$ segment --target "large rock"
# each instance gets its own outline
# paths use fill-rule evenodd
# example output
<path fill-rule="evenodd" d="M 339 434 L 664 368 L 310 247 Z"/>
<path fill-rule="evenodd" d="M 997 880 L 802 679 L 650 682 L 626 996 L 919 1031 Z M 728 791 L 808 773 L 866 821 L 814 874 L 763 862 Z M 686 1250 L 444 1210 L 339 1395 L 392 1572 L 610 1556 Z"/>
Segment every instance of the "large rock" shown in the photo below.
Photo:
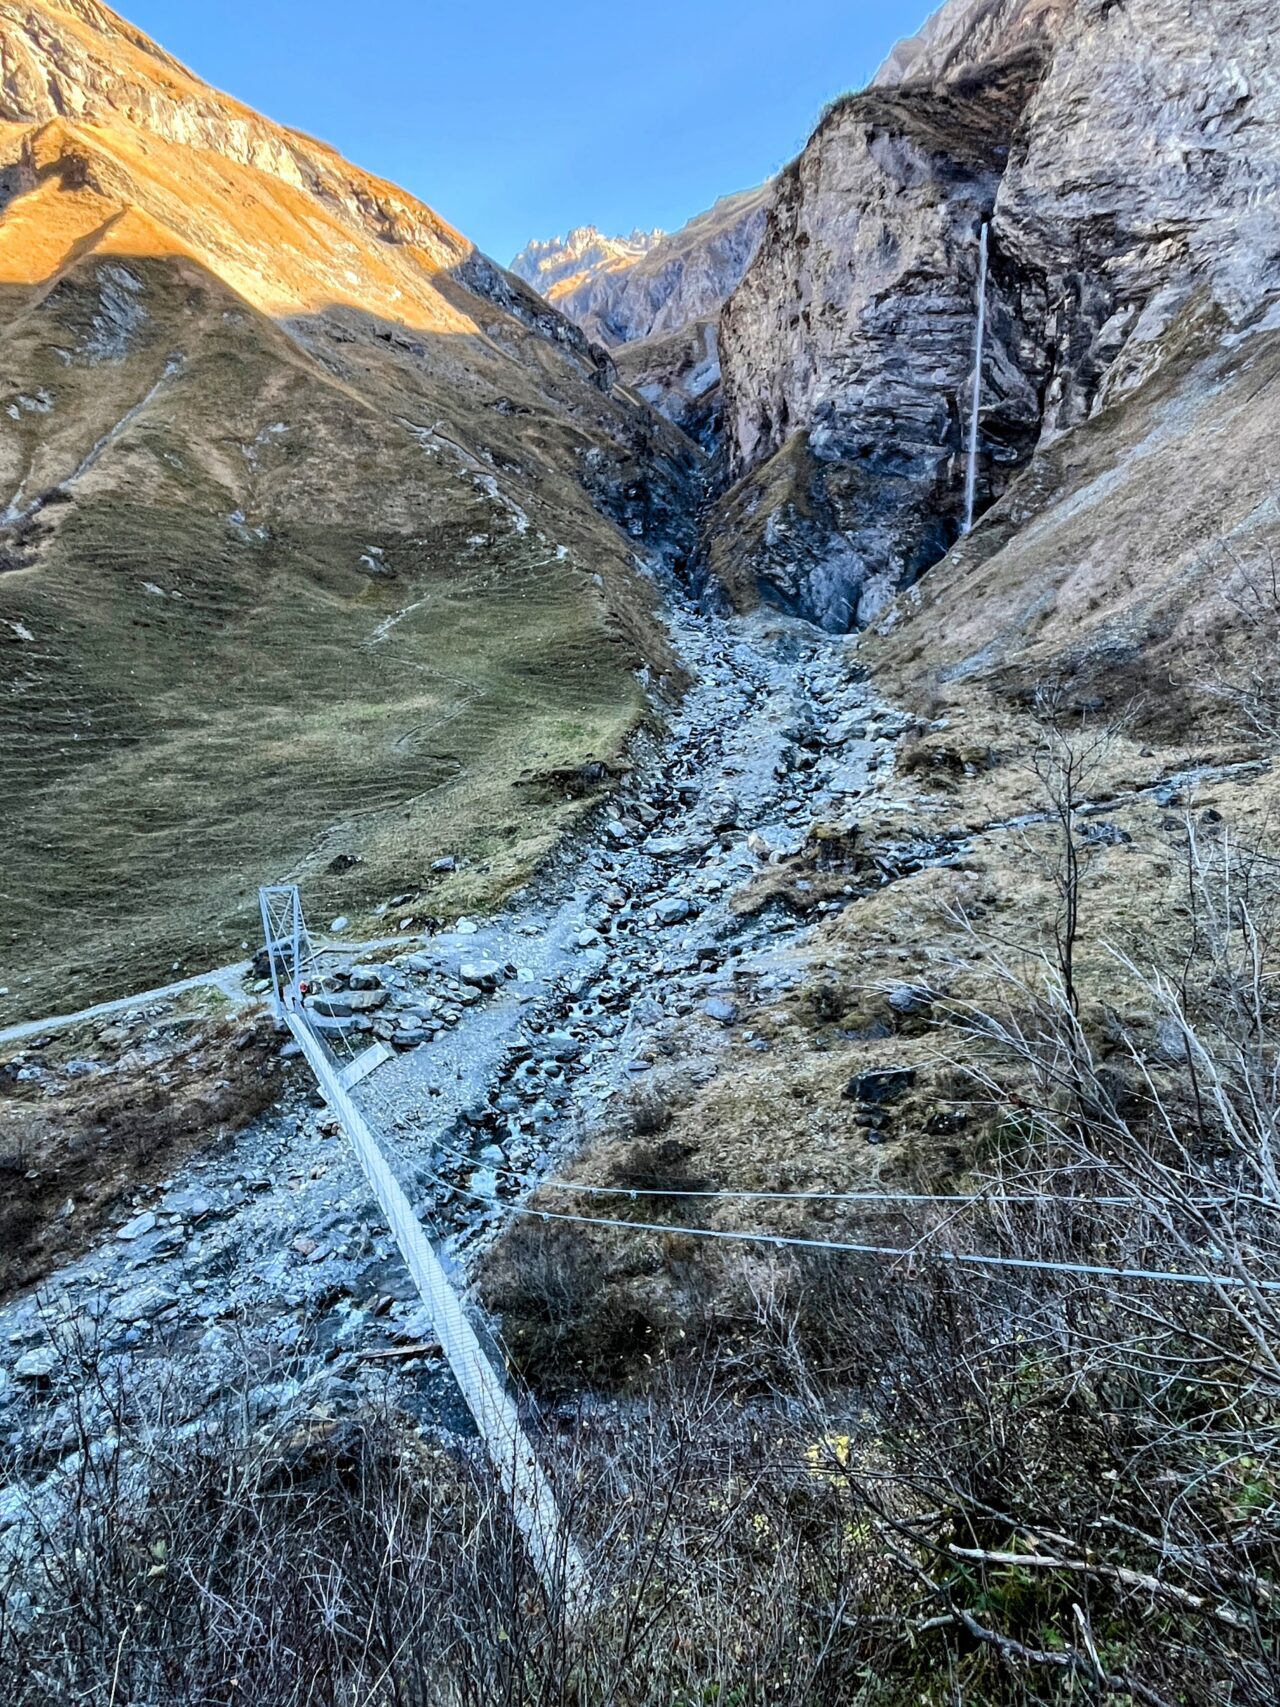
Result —
<path fill-rule="evenodd" d="M 353 988 L 344 991 L 321 995 L 310 999 L 308 1005 L 315 1014 L 323 1018 L 343 1019 L 358 1015 L 370 1013 L 384 1005 L 388 999 L 388 992 L 381 988 Z"/>
<path fill-rule="evenodd" d="M 493 992 L 503 980 L 504 970 L 500 964 L 490 961 L 464 961 L 459 965 L 457 977 L 462 983 L 484 992 Z"/>
<path fill-rule="evenodd" d="M 143 1321 L 151 1321 L 178 1304 L 178 1294 L 162 1283 L 150 1282 L 130 1289 L 112 1301 L 111 1313 L 119 1322 L 129 1325 Z"/>

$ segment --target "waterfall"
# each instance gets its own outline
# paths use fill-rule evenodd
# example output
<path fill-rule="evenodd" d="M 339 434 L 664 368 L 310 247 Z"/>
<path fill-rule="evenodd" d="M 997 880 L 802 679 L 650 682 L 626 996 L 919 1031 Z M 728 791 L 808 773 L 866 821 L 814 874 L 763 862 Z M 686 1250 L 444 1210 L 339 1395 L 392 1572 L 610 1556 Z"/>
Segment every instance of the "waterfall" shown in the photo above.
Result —
<path fill-rule="evenodd" d="M 981 228 L 977 304 L 977 315 L 971 409 L 968 439 L 965 490 L 965 516 L 962 532 L 967 535 L 973 528 L 976 486 L 978 439 L 985 333 L 988 260 L 989 224 L 984 221 Z"/>

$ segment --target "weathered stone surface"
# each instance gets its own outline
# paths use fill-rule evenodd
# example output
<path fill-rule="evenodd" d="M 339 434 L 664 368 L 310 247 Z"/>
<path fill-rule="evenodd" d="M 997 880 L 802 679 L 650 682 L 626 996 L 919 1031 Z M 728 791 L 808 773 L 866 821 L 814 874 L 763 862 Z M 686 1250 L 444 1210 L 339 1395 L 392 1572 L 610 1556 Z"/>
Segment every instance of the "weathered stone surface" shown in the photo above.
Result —
<path fill-rule="evenodd" d="M 569 1033 L 562 1031 L 548 1031 L 534 1039 L 534 1047 L 538 1054 L 546 1058 L 561 1062 L 574 1061 L 582 1052 L 582 1044 Z"/>
<path fill-rule="evenodd" d="M 45 1345 L 27 1351 L 14 1363 L 12 1372 L 15 1380 L 26 1382 L 40 1382 L 48 1379 L 56 1370 L 60 1361 L 56 1347 Z"/>
<path fill-rule="evenodd" d="M 388 992 L 381 988 L 354 988 L 312 998 L 309 1005 L 314 1013 L 324 1018 L 339 1019 L 372 1012 L 385 1004 L 388 998 Z"/>
<path fill-rule="evenodd" d="M 732 471 L 741 477 L 712 526 L 704 569 L 743 606 L 762 596 L 834 629 L 868 622 L 954 544 L 960 529 L 976 317 L 978 231 L 990 221 L 990 268 L 977 475 L 977 512 L 987 509 L 1038 450 L 1130 394 L 1183 349 L 1173 330 L 1196 304 L 1238 328 L 1280 293 L 1280 80 L 1275 73 L 1276 13 L 1271 0 L 1125 0 L 952 0 L 916 40 L 897 49 L 871 90 L 838 103 L 778 182 L 765 240 L 721 320 L 725 421 Z"/>
<path fill-rule="evenodd" d="M 460 963 L 457 976 L 461 982 L 478 990 L 488 992 L 495 991 L 505 975 L 502 966 L 495 962 L 485 960 L 472 962 L 468 961 Z"/>
<path fill-rule="evenodd" d="M 381 969 L 375 966 L 352 965 L 347 974 L 348 985 L 354 991 L 368 991 L 382 989 L 383 977 Z"/>
<path fill-rule="evenodd" d="M 152 1211 L 144 1211 L 133 1218 L 117 1231 L 117 1238 L 130 1243 L 152 1231 L 157 1226 L 157 1217 Z"/>
<path fill-rule="evenodd" d="M 693 905 L 683 897 L 667 897 L 660 901 L 655 909 L 655 916 L 660 924 L 669 926 L 683 922 L 693 915 Z"/>
<path fill-rule="evenodd" d="M 856 1075 L 848 1082 L 843 1093 L 846 1098 L 870 1106 L 877 1106 L 893 1102 L 904 1096 L 914 1083 L 916 1075 L 914 1068 L 904 1066 L 870 1070 Z"/>
<path fill-rule="evenodd" d="M 178 1294 L 167 1286 L 159 1282 L 144 1284 L 130 1289 L 112 1302 L 111 1313 L 118 1321 L 127 1324 L 153 1319 L 178 1303 Z"/>
<path fill-rule="evenodd" d="M 963 506 L 963 452 L 973 358 L 980 227 L 991 216 L 1012 138 L 1043 69 L 1041 57 L 1030 53 L 988 68 L 967 84 L 868 91 L 835 107 L 798 160 L 780 176 L 766 236 L 755 261 L 725 309 L 720 329 L 730 473 L 750 478 L 728 494 L 708 562 L 739 604 L 764 595 L 834 631 L 867 623 L 893 594 L 942 556 L 957 536 Z M 1038 427 L 1038 400 L 1013 354 L 1018 329 L 997 303 L 991 326 L 990 365 L 998 380 L 998 405 L 988 410 L 989 467 L 1012 467 L 1030 452 Z"/>

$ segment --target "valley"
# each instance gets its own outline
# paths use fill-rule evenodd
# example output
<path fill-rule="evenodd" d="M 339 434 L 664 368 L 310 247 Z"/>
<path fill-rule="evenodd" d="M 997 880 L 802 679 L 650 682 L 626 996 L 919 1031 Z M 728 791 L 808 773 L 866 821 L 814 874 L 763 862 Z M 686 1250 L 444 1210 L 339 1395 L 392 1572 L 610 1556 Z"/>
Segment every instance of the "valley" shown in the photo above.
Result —
<path fill-rule="evenodd" d="M 1280 405 L 1280 14 L 1272 0 L 948 0 L 862 90 L 835 96 L 789 166 L 667 233 L 533 239 L 505 272 L 422 203 L 210 88 L 96 0 L 0 0 L 0 767 L 7 833 L 0 913 L 0 1665 L 20 1706 L 472 1707 L 916 1706 L 1269 1707 L 1280 1687 L 1280 1373 L 1279 1013 L 1280 506 L 1267 451 Z M 382 1046 L 352 1091 L 525 1418 L 593 1582 L 581 1609 L 532 1574 L 425 1308 L 339 1121 L 272 1012 L 257 910 L 260 883 L 297 884 L 315 943 L 304 1020 L 341 1070 Z"/>

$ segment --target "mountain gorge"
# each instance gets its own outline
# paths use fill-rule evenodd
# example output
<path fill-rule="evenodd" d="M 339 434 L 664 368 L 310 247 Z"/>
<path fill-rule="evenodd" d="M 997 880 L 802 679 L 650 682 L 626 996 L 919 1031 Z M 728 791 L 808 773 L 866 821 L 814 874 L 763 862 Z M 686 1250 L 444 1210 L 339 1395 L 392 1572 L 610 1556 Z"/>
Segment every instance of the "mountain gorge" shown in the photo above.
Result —
<path fill-rule="evenodd" d="M 948 0 L 863 89 L 833 99 L 794 162 L 674 231 L 532 241 L 505 271 L 416 199 L 214 91 L 96 0 L 0 0 L 0 779 L 8 831 L 0 922 L 0 1664 L 16 1707 L 474 1707 L 1271 1707 L 1280 1696 L 1280 676 L 1280 500 L 1268 449 L 1280 423 L 1280 0 Z M 474 1385 L 481 1369 L 533 1442 L 508 1463 Z M 557 1514 L 552 1542 L 507 1509 L 540 1464 Z M 292 943 L 256 912 L 261 883 L 298 886 Z"/>
<path fill-rule="evenodd" d="M 738 597 L 752 597 L 757 580 L 786 603 L 839 627 L 870 620 L 895 589 L 910 583 L 955 540 L 961 514 L 967 385 L 972 368 L 979 227 L 989 221 L 992 262 L 979 446 L 980 498 L 988 506 L 1031 459 L 1072 427 L 1133 395 L 1195 324 L 1220 315 L 1224 331 L 1254 323 L 1274 296 L 1276 238 L 1269 194 L 1277 120 L 1275 83 L 1267 68 L 1274 27 L 1268 6 L 1186 9 L 1152 0 L 1139 6 L 1041 5 L 945 10 L 958 25 L 982 16 L 979 61 L 948 48 L 933 69 L 928 51 L 829 115 L 780 187 L 761 255 L 727 306 L 721 330 L 731 468 L 743 481 L 729 496 L 731 545 L 715 561 Z"/>
<path fill-rule="evenodd" d="M 951 0 L 917 37 L 897 48 L 867 91 L 834 102 L 805 148 L 753 209 L 746 271 L 715 269 L 697 315 L 664 341 L 634 306 L 664 247 L 563 297 L 562 306 L 593 333 L 609 338 L 609 314 L 643 344 L 618 356 L 623 374 L 719 457 L 719 493 L 699 554 L 706 585 L 744 610 L 761 598 L 837 631 L 872 624 L 956 544 L 962 529 L 982 228 L 990 232 L 977 457 L 977 504 L 997 521 L 1031 496 L 1044 508 L 1062 435 L 1134 397 L 1171 361 L 1188 411 L 1221 383 L 1220 365 L 1242 373 L 1267 346 L 1266 312 L 1276 296 L 1275 161 L 1278 92 L 1268 65 L 1275 25 L 1269 5 L 1185 7 L 1159 0 L 1117 6 L 1078 0 Z M 714 391 L 715 411 L 690 416 L 678 385 L 649 373 L 655 349 L 669 356 L 678 341 L 680 370 Z M 1262 502 L 1262 484 L 1244 468 L 1240 517 Z M 1187 368 L 1195 353 L 1220 360 L 1212 380 Z M 1207 544 L 1196 524 L 1177 529 L 1192 554 Z M 1248 333 L 1250 357 L 1227 353 Z M 1169 579 L 1190 571 L 1178 553 Z"/>

